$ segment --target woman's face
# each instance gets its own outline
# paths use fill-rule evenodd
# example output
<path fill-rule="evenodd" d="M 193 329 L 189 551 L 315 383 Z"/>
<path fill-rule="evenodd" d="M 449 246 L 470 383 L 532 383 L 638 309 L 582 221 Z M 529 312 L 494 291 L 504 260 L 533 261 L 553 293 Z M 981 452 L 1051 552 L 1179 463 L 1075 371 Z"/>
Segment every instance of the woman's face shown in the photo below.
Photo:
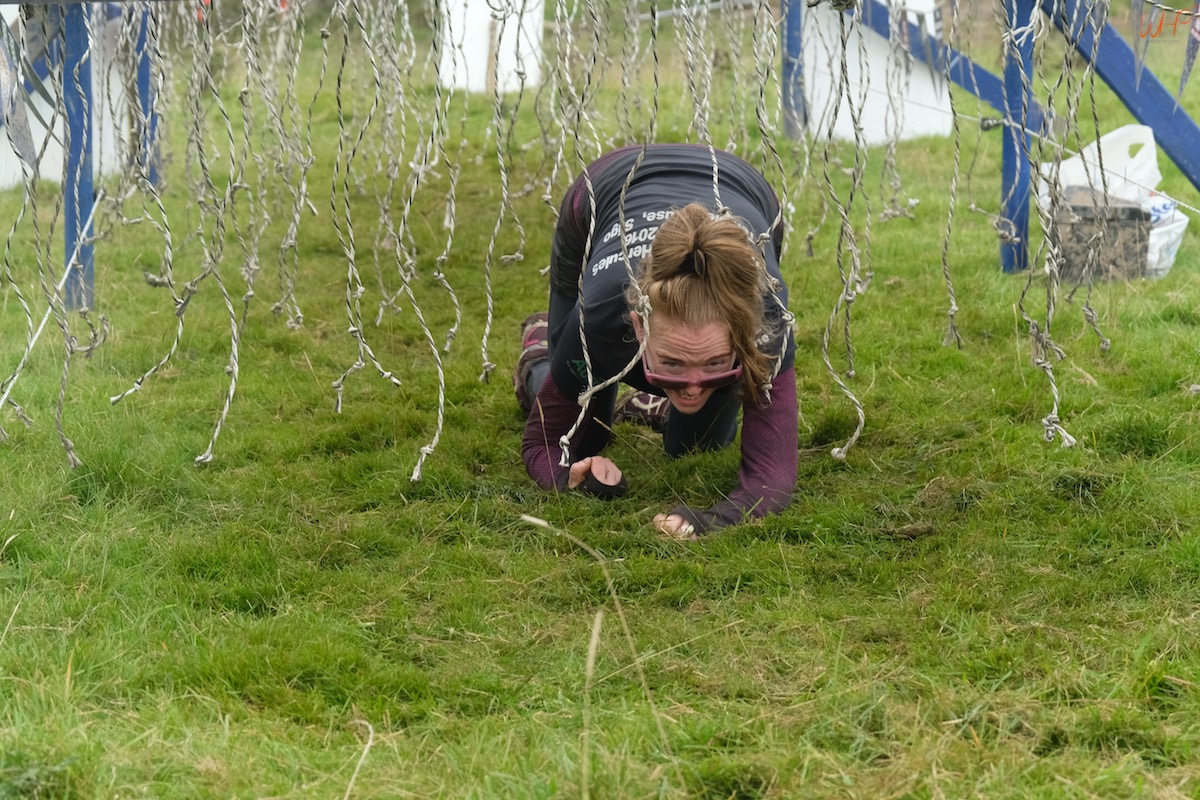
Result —
<path fill-rule="evenodd" d="M 659 313 L 654 315 L 645 352 L 645 363 L 649 371 L 672 379 L 688 382 L 683 388 L 668 388 L 662 389 L 674 408 L 681 413 L 692 414 L 704 406 L 715 390 L 701 386 L 699 381 L 728 372 L 734 368 L 735 357 L 729 327 L 725 322 L 717 321 L 693 325 Z M 643 340 L 645 331 L 634 313 L 634 326 L 639 342 Z"/>

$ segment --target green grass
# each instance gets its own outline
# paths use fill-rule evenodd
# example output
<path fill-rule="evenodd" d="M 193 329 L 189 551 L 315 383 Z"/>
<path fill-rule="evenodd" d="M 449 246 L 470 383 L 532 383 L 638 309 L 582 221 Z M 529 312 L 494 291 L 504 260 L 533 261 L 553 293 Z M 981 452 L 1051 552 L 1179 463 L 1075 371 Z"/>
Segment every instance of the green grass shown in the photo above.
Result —
<path fill-rule="evenodd" d="M 943 347 L 949 299 L 940 268 L 953 142 L 904 142 L 897 157 L 915 215 L 872 226 L 873 285 L 853 304 L 854 379 L 868 426 L 844 462 L 829 455 L 853 433 L 857 417 L 822 365 L 821 340 L 839 288 L 834 218 L 818 230 L 810 257 L 803 238 L 821 213 L 822 173 L 802 176 L 800 147 L 783 152 L 793 210 L 785 269 L 797 322 L 801 444 L 797 497 L 786 512 L 687 546 L 656 537 L 649 519 L 678 502 L 711 503 L 736 482 L 736 451 L 665 462 L 656 436 L 622 425 L 609 454 L 629 473 L 630 494 L 611 503 L 541 493 L 525 475 L 518 451 L 522 425 L 509 382 L 520 320 L 543 304 L 553 211 L 541 200 L 548 164 L 531 99 L 518 120 L 510 179 L 524 232 L 523 261 L 500 263 L 521 241 L 511 217 L 503 224 L 492 267 L 491 381 L 479 381 L 487 300 L 483 269 L 501 197 L 488 100 L 452 107 L 459 202 L 453 248 L 443 270 L 464 307 L 463 327 L 445 360 L 445 429 L 418 482 L 409 479 L 436 426 L 438 374 L 407 299 L 375 325 L 377 254 L 386 286 L 398 289 L 393 250 L 375 247 L 381 177 L 361 154 L 349 200 L 363 278 L 365 335 L 399 388 L 367 368 L 347 378 L 341 414 L 331 385 L 358 357 L 345 312 L 346 258 L 330 219 L 337 109 L 328 85 L 314 103 L 313 215 L 301 226 L 297 294 L 306 322 L 296 331 L 270 312 L 290 197 L 269 173 L 271 222 L 260 245 L 262 269 L 240 347 L 238 390 L 209 464 L 198 467 L 229 387 L 230 318 L 211 278 L 191 302 L 177 354 L 132 397 L 109 404 L 170 348 L 177 322 L 168 293 L 141 280 L 159 267 L 163 239 L 146 225 L 115 226 L 97 248 L 98 307 L 111 321 L 109 340 L 90 357 L 72 360 L 62 424 L 83 464 L 68 468 L 55 424 L 63 337 L 53 320 L 12 393 L 35 421 L 28 429 L 5 408 L 0 456 L 0 798 L 221 797 L 1167 798 L 1200 796 L 1199 503 L 1195 489 L 1199 238 L 1193 224 L 1171 274 L 1161 281 L 1096 285 L 1091 299 L 1112 349 L 1104 352 L 1075 304 L 1060 299 L 1050 331 L 1068 357 L 1054 364 L 1062 421 L 1077 447 L 1042 440 L 1052 386 L 1031 362 L 1027 328 L 1017 309 L 1028 275 L 1002 275 L 990 220 L 965 205 L 997 206 L 999 134 L 964 133 L 964 165 L 979 157 L 959 197 L 949 257 L 964 348 Z M 411 287 L 439 346 L 455 315 L 449 296 L 432 278 L 450 175 L 442 167 L 419 190 L 408 224 L 419 269 Z M 179 284 L 200 273 L 202 218 L 183 171 L 184 129 L 172 126 L 167 198 Z M 41 318 L 29 222 L 18 228 L 12 275 Z M 6 283 L 0 322 L 5 367 L 19 358 L 27 321 Z M 236 301 L 242 295 L 240 244 L 231 230 L 220 271 Z M 675 98 L 659 120 L 664 139 L 686 135 L 689 110 Z M 1045 280 L 1037 270 L 1024 307 L 1044 325 Z M 878 210 L 882 152 L 871 151 L 866 182 Z M 1113 97 L 1100 96 L 1104 129 L 1128 121 Z M 1178 171 L 1160 156 L 1169 191 L 1195 198 Z M 235 107 L 237 60 L 229 57 L 223 99 Z M 53 212 L 54 187 L 42 187 L 42 236 Z M 305 109 L 317 83 L 305 69 L 297 99 Z M 849 178 L 833 168 L 834 189 L 845 199 Z M 362 121 L 366 99 L 356 96 L 346 112 Z M 839 326 L 831 359 L 845 371 Z M 0 197 L 9 220 L 22 198 Z"/>

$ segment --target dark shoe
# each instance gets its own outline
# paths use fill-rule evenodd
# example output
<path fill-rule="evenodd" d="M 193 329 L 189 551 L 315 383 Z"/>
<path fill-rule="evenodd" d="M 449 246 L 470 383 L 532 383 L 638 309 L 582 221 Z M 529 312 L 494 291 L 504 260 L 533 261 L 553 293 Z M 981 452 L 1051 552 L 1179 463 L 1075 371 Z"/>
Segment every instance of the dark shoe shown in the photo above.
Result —
<path fill-rule="evenodd" d="M 670 406 L 669 400 L 664 396 L 655 395 L 644 391 L 631 390 L 619 397 L 614 410 L 614 423 L 626 421 L 645 425 L 660 433 L 664 430 Z"/>
<path fill-rule="evenodd" d="M 527 317 L 522 326 L 522 350 L 513 374 L 513 383 L 515 392 L 522 411 L 528 416 L 532 406 L 532 398 L 526 388 L 530 370 L 538 363 L 548 358 L 548 312 L 537 312 Z"/>

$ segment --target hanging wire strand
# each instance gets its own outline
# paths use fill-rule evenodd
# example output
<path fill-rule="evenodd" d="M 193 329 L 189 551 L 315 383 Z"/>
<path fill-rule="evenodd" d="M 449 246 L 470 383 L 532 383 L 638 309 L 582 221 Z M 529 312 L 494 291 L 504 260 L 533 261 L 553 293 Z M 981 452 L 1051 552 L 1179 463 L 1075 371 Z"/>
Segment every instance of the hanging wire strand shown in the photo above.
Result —
<path fill-rule="evenodd" d="M 487 14 L 491 25 L 490 92 L 474 99 L 445 78 L 476 53 L 463 37 L 466 17 L 440 20 L 430 48 L 419 44 L 409 13 L 431 19 L 445 10 L 443 3 L 334 0 L 324 21 L 305 19 L 314 3 L 247 0 L 238 8 L 141 2 L 131 6 L 146 17 L 148 49 L 141 53 L 135 17 L 124 17 L 111 29 L 92 21 L 96 63 L 109 46 L 116 72 L 99 76 L 90 114 L 111 117 L 126 96 L 128 125 L 115 134 L 124 169 L 110 180 L 89 244 L 117 236 L 121 227 L 140 225 L 155 241 L 142 271 L 174 315 L 163 349 L 112 402 L 130 397 L 178 357 L 187 327 L 201 323 L 200 303 L 213 302 L 229 340 L 225 395 L 201 463 L 208 461 L 232 412 L 256 311 L 262 258 L 278 262 L 270 309 L 294 329 L 305 323 L 298 294 L 306 275 L 304 236 L 318 224 L 336 231 L 345 273 L 345 310 L 355 360 L 333 382 L 339 412 L 349 376 L 370 366 L 393 387 L 401 383 L 388 367 L 382 319 L 393 312 L 432 352 L 425 379 L 438 386 L 436 429 L 420 450 L 413 476 L 417 480 L 443 433 L 450 346 L 465 328 L 479 334 L 484 378 L 497 367 L 495 293 L 511 265 L 527 256 L 524 195 L 541 190 L 549 210 L 565 175 L 575 176 L 611 145 L 681 138 L 705 144 L 712 158 L 714 206 L 724 213 L 718 146 L 742 153 L 779 187 L 780 212 L 754 244 L 762 249 L 792 217 L 808 178 L 822 182 L 806 224 L 809 251 L 826 222 L 836 219 L 840 292 L 821 338 L 826 369 L 854 405 L 859 421 L 853 437 L 833 452 L 843 458 L 863 430 L 866 412 L 847 384 L 856 372 L 852 309 L 872 281 L 876 223 L 908 213 L 897 147 L 906 117 L 928 108 L 906 95 L 915 62 L 903 3 L 893 7 L 884 79 L 850 81 L 851 69 L 867 72 L 860 10 L 821 30 L 806 13 L 804 37 L 817 46 L 815 62 L 827 61 L 836 91 L 812 105 L 813 136 L 777 139 L 778 24 L 771 1 L 651 4 L 645 15 L 631 2 L 615 14 L 600 0 L 555 0 L 545 72 L 534 84 L 523 48 L 516 48 L 519 90 L 502 87 L 500 49 L 530 10 L 525 0 L 471 0 L 470 14 Z M 1049 189 L 1048 202 L 1035 216 L 1036 263 L 1019 301 L 1034 364 L 1045 373 L 1054 403 L 1042 422 L 1047 435 L 1068 442 L 1053 365 L 1065 354 L 1055 340 L 1058 305 L 1082 297 L 1081 315 L 1105 351 L 1111 346 L 1093 302 L 1094 279 L 1103 268 L 1109 164 L 1084 159 L 1100 220 L 1090 236 L 1082 271 L 1066 279 L 1060 216 L 1066 206 L 1052 165 L 1086 142 L 1077 122 L 1088 114 L 1099 131 L 1093 51 L 1050 64 L 1044 43 L 1053 29 L 1040 12 L 1030 18 L 1003 17 L 1005 51 L 1033 44 L 1037 61 L 1022 83 L 1066 108 L 1066 126 L 1027 128 L 1031 105 L 1011 108 L 998 125 Z M 53 319 L 62 337 L 56 425 L 70 462 L 78 459 L 69 438 L 70 394 L 85 358 L 105 341 L 108 321 L 88 308 L 76 317 L 63 305 L 58 283 L 75 269 L 52 244 L 63 231 L 63 207 L 80 182 L 68 179 L 52 208 L 34 192 L 49 145 L 61 146 L 62 103 L 54 102 L 42 140 L 21 144 L 6 124 L 11 148 L 38 156 L 21 162 L 26 195 L 6 238 L 0 283 L 25 319 L 25 350 Z M 962 209 L 989 215 L 1003 240 L 1018 245 L 1014 228 L 973 196 L 984 123 L 952 92 L 948 112 L 953 120 L 954 162 L 940 256 L 948 300 L 946 343 L 962 346 L 950 238 L 962 235 Z M 464 186 L 476 166 L 495 174 L 499 198 L 483 273 L 464 294 L 452 265 L 469 247 L 463 224 L 475 188 Z M 165 111 L 185 143 L 170 176 L 190 202 L 180 208 L 152 176 L 156 147 L 169 142 L 153 125 Z M 878 185 L 867 186 L 865 126 L 872 108 L 879 108 L 887 130 Z M 308 182 L 323 156 L 333 163 L 328 212 L 317 213 Z M 1103 26 L 1111 9 L 1103 2 L 1080 6 L 1078 20 L 1048 18 L 1070 31 Z M 27 368 L 28 355 L 0 385 L 0 407 L 27 422 L 15 378 Z M 155 103 L 127 103 L 138 85 L 132 72 L 147 57 Z M 57 72 L 34 93 L 59 100 L 80 78 Z M 586 340 L 587 389 L 580 397 L 582 422 L 590 400 L 621 377 L 595 384 Z M 838 115 L 855 130 L 853 142 L 833 142 Z M 661 84 L 689 94 L 659 108 Z M 1044 312 L 1036 312 L 1033 286 L 1048 282 Z M 335 76 L 336 120 L 322 118 Z M 312 24 L 320 27 L 321 49 L 305 52 Z M 963 36 L 956 3 L 948 41 Z M 829 353 L 835 339 L 846 363 L 836 369 Z M 934 80 L 950 83 L 950 65 L 942 63 Z M 627 275 L 634 275 L 627 242 L 621 242 Z M 317 80 L 306 109 L 296 98 Z M 974 152 L 965 129 L 977 121 Z M 324 122 L 339 140 L 319 138 Z M 776 296 L 785 323 L 795 319 Z"/>

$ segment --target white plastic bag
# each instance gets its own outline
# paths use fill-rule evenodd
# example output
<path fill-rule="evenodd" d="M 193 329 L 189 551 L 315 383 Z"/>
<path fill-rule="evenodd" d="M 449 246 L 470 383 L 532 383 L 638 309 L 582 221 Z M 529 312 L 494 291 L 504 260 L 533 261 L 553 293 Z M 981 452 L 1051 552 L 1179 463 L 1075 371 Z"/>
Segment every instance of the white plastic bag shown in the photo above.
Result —
<path fill-rule="evenodd" d="M 1189 217 L 1178 209 L 1175 200 L 1153 192 L 1141 204 L 1150 211 L 1151 221 L 1146 270 L 1146 277 L 1156 278 L 1165 276 L 1173 264 L 1188 225 Z"/>
<path fill-rule="evenodd" d="M 1147 126 L 1130 124 L 1112 131 L 1086 147 L 1077 155 L 1062 161 L 1058 168 L 1058 185 L 1062 187 L 1075 186 L 1092 187 L 1098 192 L 1103 191 L 1106 179 L 1109 198 L 1139 203 L 1150 215 L 1151 223 L 1147 261 L 1145 272 L 1146 277 L 1161 277 L 1167 274 L 1173 263 L 1186 230 L 1189 218 L 1177 208 L 1174 201 L 1154 191 L 1162 178 L 1157 161 L 1157 151 L 1153 130 Z M 1038 188 L 1038 199 L 1043 208 L 1049 208 L 1050 182 L 1053 164 L 1043 163 L 1040 168 L 1041 178 Z M 1104 180 L 1101 174 L 1101 160 L 1103 164 Z"/>

